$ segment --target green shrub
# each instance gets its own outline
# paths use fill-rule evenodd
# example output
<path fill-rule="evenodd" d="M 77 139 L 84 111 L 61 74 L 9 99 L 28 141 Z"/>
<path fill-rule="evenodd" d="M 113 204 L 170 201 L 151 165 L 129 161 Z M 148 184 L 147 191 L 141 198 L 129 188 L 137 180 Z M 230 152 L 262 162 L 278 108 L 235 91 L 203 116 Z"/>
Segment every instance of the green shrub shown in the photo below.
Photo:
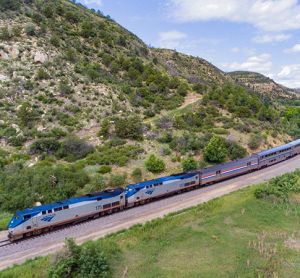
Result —
<path fill-rule="evenodd" d="M 135 168 L 132 172 L 131 176 L 136 183 L 139 182 L 143 181 L 142 180 L 143 174 L 142 175 L 142 170 L 139 168 Z"/>
<path fill-rule="evenodd" d="M 33 24 L 29 24 L 25 26 L 25 33 L 29 36 L 34 36 L 36 33 L 36 29 L 34 25 Z"/>
<path fill-rule="evenodd" d="M 248 145 L 251 150 L 255 150 L 259 148 L 261 145 L 263 141 L 263 137 L 261 135 L 257 134 L 252 134 L 249 140 Z"/>
<path fill-rule="evenodd" d="M 280 177 L 275 178 L 261 186 L 260 188 L 256 189 L 255 194 L 256 198 L 270 200 L 273 202 L 284 203 L 289 203 L 290 201 L 290 195 L 294 193 L 300 193 L 300 171 L 298 170 L 297 172 L 291 173 L 286 174 Z"/>
<path fill-rule="evenodd" d="M 112 170 L 111 166 L 106 165 L 102 165 L 98 170 L 99 173 L 102 174 L 110 173 Z"/>
<path fill-rule="evenodd" d="M 42 68 L 39 68 L 36 75 L 36 79 L 39 80 L 45 80 L 50 78 L 49 74 Z"/>
<path fill-rule="evenodd" d="M 111 175 L 109 181 L 108 185 L 111 187 L 122 187 L 126 185 L 127 178 L 126 175 L 122 175 L 114 174 L 116 175 Z"/>
<path fill-rule="evenodd" d="M 198 164 L 193 157 L 189 156 L 191 157 L 189 157 L 182 161 L 182 167 L 183 171 L 187 171 L 196 170 L 198 168 Z"/>
<path fill-rule="evenodd" d="M 50 268 L 48 276 L 51 278 L 64 277 L 99 277 L 103 278 L 110 277 L 110 270 L 107 259 L 100 247 L 97 243 L 93 242 L 87 244 L 83 246 L 78 246 L 73 239 L 66 239 L 66 246 L 64 251 L 59 257 L 58 255 Z"/>
<path fill-rule="evenodd" d="M 39 114 L 36 110 L 30 103 L 26 102 L 22 104 L 17 112 L 17 116 L 21 126 L 25 126 L 30 128 L 32 127 L 34 122 L 38 119 L 39 115 Z"/>
<path fill-rule="evenodd" d="M 65 158 L 69 161 L 73 161 L 84 158 L 89 154 L 93 152 L 94 152 L 94 147 L 83 140 L 75 137 L 68 137 L 62 144 L 61 150 L 59 154 L 60 157 L 64 157 Z"/>
<path fill-rule="evenodd" d="M 45 153 L 49 154 L 53 154 L 55 153 L 60 149 L 61 145 L 57 140 L 49 138 L 50 139 L 41 139 L 34 142 L 30 147 L 30 154 L 41 154 Z"/>
<path fill-rule="evenodd" d="M 12 10 L 14 11 L 19 10 L 20 6 L 20 0 L 0 0 L 0 11 Z"/>
<path fill-rule="evenodd" d="M 143 126 L 142 122 L 140 118 L 136 116 L 130 116 L 126 118 L 117 118 L 115 121 L 115 131 L 117 136 L 124 139 L 142 140 L 143 138 Z"/>
<path fill-rule="evenodd" d="M 234 160 L 246 157 L 248 153 L 246 149 L 235 142 L 231 141 L 226 141 L 226 145 L 228 152 L 228 156 L 230 160 Z"/>
<path fill-rule="evenodd" d="M 12 31 L 11 33 L 7 26 L 3 27 L 1 27 L 0 30 L 0 39 L 3 40 L 8 40 L 12 38 L 13 34 Z"/>
<path fill-rule="evenodd" d="M 148 158 L 145 162 L 145 166 L 147 170 L 153 173 L 160 173 L 164 171 L 166 167 L 164 161 L 161 159 L 157 157 L 153 154 L 148 157 Z"/>
<path fill-rule="evenodd" d="M 228 153 L 224 139 L 215 135 L 210 139 L 210 140 L 204 150 L 204 157 L 206 161 L 215 163 L 219 163 L 224 162 L 226 157 Z"/>
<path fill-rule="evenodd" d="M 65 79 L 64 79 L 60 81 L 59 86 L 59 91 L 62 96 L 67 96 L 73 93 L 74 91 L 72 87 L 70 86 L 69 82 Z"/>

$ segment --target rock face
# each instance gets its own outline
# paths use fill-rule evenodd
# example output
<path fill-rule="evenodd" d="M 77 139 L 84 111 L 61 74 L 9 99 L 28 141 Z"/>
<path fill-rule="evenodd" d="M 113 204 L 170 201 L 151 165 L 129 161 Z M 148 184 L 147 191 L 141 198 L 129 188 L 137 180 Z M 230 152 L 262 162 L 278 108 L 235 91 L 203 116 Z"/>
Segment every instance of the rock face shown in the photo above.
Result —
<path fill-rule="evenodd" d="M 9 56 L 5 51 L 1 50 L 0 53 L 0 61 L 1 59 L 4 60 L 9 60 Z"/>
<path fill-rule="evenodd" d="M 8 81 L 9 79 L 10 78 L 5 75 L 1 74 L 0 75 L 0 81 Z"/>
<path fill-rule="evenodd" d="M 48 61 L 48 56 L 47 54 L 40 51 L 37 51 L 34 55 L 34 62 L 37 63 L 44 63 Z"/>

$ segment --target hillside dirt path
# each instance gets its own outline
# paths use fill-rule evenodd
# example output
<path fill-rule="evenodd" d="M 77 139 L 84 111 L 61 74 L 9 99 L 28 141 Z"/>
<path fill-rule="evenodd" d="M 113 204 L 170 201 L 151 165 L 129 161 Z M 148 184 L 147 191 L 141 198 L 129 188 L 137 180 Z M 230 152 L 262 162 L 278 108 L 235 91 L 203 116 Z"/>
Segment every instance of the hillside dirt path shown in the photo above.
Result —
<path fill-rule="evenodd" d="M 61 249 L 64 245 L 65 238 L 70 237 L 74 238 L 79 244 L 89 240 L 94 240 L 122 230 L 127 229 L 136 224 L 142 224 L 148 221 L 165 216 L 170 213 L 183 210 L 222 196 L 243 188 L 269 180 L 274 177 L 290 172 L 300 168 L 300 155 L 289 160 L 265 169 L 206 187 L 184 193 L 150 203 L 146 205 L 132 208 L 115 214 L 61 229 L 53 232 L 29 239 L 4 247 L 0 247 L 0 270 L 16 264 L 20 264 L 24 262 L 28 259 L 32 259 L 38 256 L 44 256 L 55 252 Z"/>

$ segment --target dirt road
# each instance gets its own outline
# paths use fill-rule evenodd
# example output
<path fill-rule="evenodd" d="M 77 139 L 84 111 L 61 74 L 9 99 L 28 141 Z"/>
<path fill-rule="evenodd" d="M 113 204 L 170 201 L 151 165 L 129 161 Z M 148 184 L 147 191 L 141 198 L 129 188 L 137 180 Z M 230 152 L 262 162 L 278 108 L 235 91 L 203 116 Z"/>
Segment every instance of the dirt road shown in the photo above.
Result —
<path fill-rule="evenodd" d="M 300 168 L 300 156 L 271 167 L 210 186 L 164 199 L 142 206 L 134 208 L 108 216 L 62 229 L 51 233 L 32 238 L 0 248 L 0 269 L 6 268 L 14 264 L 20 264 L 29 259 L 39 256 L 44 256 L 61 249 L 64 244 L 64 239 L 67 237 L 75 238 L 77 243 L 82 243 L 88 240 L 97 239 L 109 234 L 128 228 L 139 223 L 144 223 L 155 218 L 162 217 L 167 214 L 193 206 L 230 193 L 239 189 L 266 181 L 274 177 L 294 170 Z M 0 241 L 4 239 L 2 232 L 0 235 Z"/>

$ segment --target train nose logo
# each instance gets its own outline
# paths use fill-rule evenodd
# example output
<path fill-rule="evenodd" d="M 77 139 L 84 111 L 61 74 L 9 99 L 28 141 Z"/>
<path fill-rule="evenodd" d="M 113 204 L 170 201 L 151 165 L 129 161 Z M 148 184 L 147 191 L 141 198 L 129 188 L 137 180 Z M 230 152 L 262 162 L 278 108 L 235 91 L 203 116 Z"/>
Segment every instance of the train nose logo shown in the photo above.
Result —
<path fill-rule="evenodd" d="M 50 216 L 46 216 L 41 219 L 41 221 L 50 222 L 54 217 L 54 215 L 48 215 Z"/>

